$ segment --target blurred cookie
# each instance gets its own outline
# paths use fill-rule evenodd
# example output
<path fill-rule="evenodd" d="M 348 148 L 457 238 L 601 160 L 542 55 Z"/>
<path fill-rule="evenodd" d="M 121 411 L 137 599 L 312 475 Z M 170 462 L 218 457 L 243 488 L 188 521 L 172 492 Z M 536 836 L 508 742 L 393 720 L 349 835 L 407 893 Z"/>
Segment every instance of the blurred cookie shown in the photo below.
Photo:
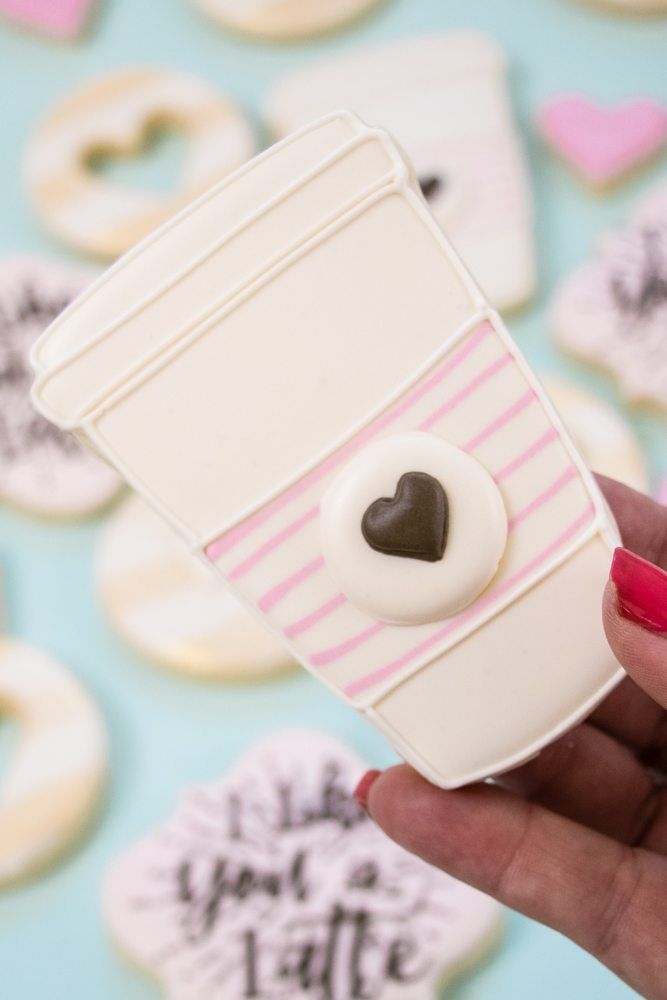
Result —
<path fill-rule="evenodd" d="M 279 78 L 268 94 L 265 111 L 272 130 L 280 138 L 320 115 L 343 108 L 351 108 L 370 125 L 388 129 L 407 151 L 430 209 L 496 308 L 513 309 L 525 303 L 533 294 L 536 282 L 532 198 L 527 167 L 508 89 L 508 64 L 504 52 L 487 36 L 467 31 L 387 42 L 322 61 Z"/>
<path fill-rule="evenodd" d="M 246 161 L 255 152 L 252 129 L 236 105 L 205 80 L 175 70 L 146 68 L 118 70 L 87 82 L 55 106 L 38 127 L 29 144 L 25 160 L 25 180 L 39 217 L 51 232 L 69 246 L 96 257 L 111 259 L 121 254 L 207 188 Z M 163 194 L 119 184 L 93 173 L 90 156 L 99 152 L 128 156 L 139 154 L 155 127 L 173 126 L 186 136 L 186 153 L 180 190 L 174 194 Z"/>
<path fill-rule="evenodd" d="M 98 4 L 98 0 L 23 0 L 0 0 L 0 16 L 18 25 L 59 41 L 74 41 L 82 34 L 94 10 Z"/>
<path fill-rule="evenodd" d="M 126 956 L 156 978 L 170 1000 L 199 1000 L 204 997 L 260 997 L 264 1000 L 305 1000 L 362 997 L 368 1000 L 435 1000 L 444 981 L 484 956 L 499 937 L 502 910 L 495 901 L 419 860 L 389 840 L 356 804 L 351 791 L 365 769 L 364 762 L 344 746 L 320 732 L 296 730 L 274 734 L 256 746 L 221 780 L 186 792 L 168 821 L 124 852 L 111 866 L 103 887 L 103 913 L 109 931 Z"/>
<path fill-rule="evenodd" d="M 631 426 L 618 411 L 591 393 L 564 380 L 548 375 L 542 381 L 552 401 L 556 407 L 589 468 L 624 483 L 636 490 L 647 493 L 649 489 L 649 478 L 647 466 L 640 444 Z"/>
<path fill-rule="evenodd" d="M 18 720 L 19 740 L 0 778 L 0 887 L 34 873 L 71 845 L 88 823 L 97 805 L 106 770 L 107 744 L 105 729 L 100 713 L 88 695 L 66 669 L 42 652 L 13 639 L 2 637 L 0 641 L 0 708 Z"/>
<path fill-rule="evenodd" d="M 143 656 L 172 670 L 199 678 L 235 680 L 262 679 L 291 669 L 293 663 L 285 647 L 228 592 L 221 588 L 211 572 L 190 553 L 169 527 L 138 496 L 130 495 L 114 513 L 105 526 L 97 551 L 95 572 L 98 592 L 106 614 L 120 636 Z"/>
<path fill-rule="evenodd" d="M 611 107 L 604 107 L 585 95 L 567 94 L 552 99 L 543 106 L 540 115 L 540 128 L 545 139 L 554 151 L 577 172 L 584 181 L 596 190 L 604 190 L 633 173 L 659 153 L 667 144 L 667 108 L 649 98 L 636 98 Z"/>
<path fill-rule="evenodd" d="M 36 257 L 13 257 L 0 257 L 0 473 L 0 498 L 28 512 L 55 517 L 73 517 L 92 513 L 109 503 L 120 489 L 120 480 L 110 468 L 81 447 L 71 435 L 61 432 L 39 414 L 32 405 L 30 392 L 33 376 L 29 358 L 32 345 L 46 327 L 92 279 L 93 271 Z"/>
<path fill-rule="evenodd" d="M 205 13 L 213 18 L 226 28 L 263 39 L 279 41 L 300 40 L 345 27 L 368 12 L 382 0 L 195 0 L 196 5 Z"/>
<path fill-rule="evenodd" d="M 554 330 L 559 345 L 577 357 L 606 369 L 617 379 L 622 394 L 628 402 L 652 404 L 667 413 L 667 229 L 667 185 L 662 185 L 643 200 L 626 228 L 604 238 L 594 259 L 576 269 L 562 284 L 555 294 L 552 310 Z"/>

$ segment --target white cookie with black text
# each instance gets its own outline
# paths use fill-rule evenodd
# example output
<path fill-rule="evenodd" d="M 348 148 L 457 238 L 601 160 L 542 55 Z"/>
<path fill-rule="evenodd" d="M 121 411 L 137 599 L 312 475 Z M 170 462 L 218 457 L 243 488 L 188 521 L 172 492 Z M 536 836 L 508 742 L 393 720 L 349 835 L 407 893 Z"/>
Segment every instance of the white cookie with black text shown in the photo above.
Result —
<path fill-rule="evenodd" d="M 355 803 L 351 792 L 367 765 L 350 750 L 328 736 L 313 730 L 278 732 L 253 747 L 224 777 L 206 786 L 189 789 L 166 822 L 125 851 L 110 867 L 103 888 L 103 912 L 110 933 L 127 957 L 156 978 L 170 1000 L 255 997 L 264 1000 L 350 1000 L 434 1000 L 442 983 L 485 956 L 500 937 L 502 910 L 495 901 L 419 860 L 389 840 Z"/>

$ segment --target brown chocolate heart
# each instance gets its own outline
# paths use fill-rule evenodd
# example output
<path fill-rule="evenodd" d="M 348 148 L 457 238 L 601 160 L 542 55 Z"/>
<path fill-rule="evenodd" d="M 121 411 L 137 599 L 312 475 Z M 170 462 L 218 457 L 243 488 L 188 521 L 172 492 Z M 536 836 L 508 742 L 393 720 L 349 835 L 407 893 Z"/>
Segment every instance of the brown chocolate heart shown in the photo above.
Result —
<path fill-rule="evenodd" d="M 373 502 L 364 513 L 361 526 L 364 539 L 374 550 L 389 555 L 437 562 L 443 558 L 447 540 L 449 515 L 448 498 L 440 482 L 429 474 L 422 472 L 407 472 L 401 476 L 393 498 L 380 498 Z"/>

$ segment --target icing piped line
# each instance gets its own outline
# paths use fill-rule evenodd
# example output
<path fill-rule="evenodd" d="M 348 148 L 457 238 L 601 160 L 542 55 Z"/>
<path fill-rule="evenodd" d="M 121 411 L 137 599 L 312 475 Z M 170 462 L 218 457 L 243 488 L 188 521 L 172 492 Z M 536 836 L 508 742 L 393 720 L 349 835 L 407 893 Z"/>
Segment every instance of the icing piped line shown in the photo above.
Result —
<path fill-rule="evenodd" d="M 33 398 L 44 413 L 65 429 L 72 429 L 87 419 L 95 420 L 107 409 L 135 391 L 151 376 L 231 313 L 268 282 L 314 247 L 329 238 L 383 198 L 399 190 L 403 181 L 396 171 L 372 183 L 358 195 L 348 201 L 342 208 L 331 213 L 267 260 L 253 273 L 227 292 L 221 298 L 158 344 L 154 345 L 123 369 L 96 394 L 92 394 L 79 409 L 74 409 L 66 419 L 54 410 L 45 399 L 46 386 L 63 370 L 70 367 L 76 358 L 68 358 L 38 377 L 33 387 Z M 89 352 L 85 344 L 79 351 L 79 357 Z"/>
<path fill-rule="evenodd" d="M 348 697 L 353 698 L 384 680 L 388 679 L 403 667 L 447 637 L 459 627 L 477 615 L 480 609 L 487 607 L 500 597 L 512 590 L 536 569 L 540 568 L 563 544 L 571 539 L 594 515 L 594 508 L 591 503 L 586 509 L 565 531 L 530 562 L 500 586 L 492 589 L 474 605 L 463 612 L 453 620 L 403 655 L 380 668 L 371 672 L 344 688 L 344 692 Z M 496 614 L 503 608 L 496 608 Z M 401 680 L 408 679 L 403 674 Z"/>
<path fill-rule="evenodd" d="M 290 197 L 361 146 L 373 142 L 381 141 L 382 135 L 378 129 L 370 133 L 360 133 L 337 149 L 246 215 L 235 225 L 167 279 L 122 313 L 114 320 L 77 347 L 62 355 L 61 360 L 48 368 L 50 378 L 67 368 L 70 364 L 91 351 L 101 342 L 113 334 L 130 320 L 140 315 L 144 310 L 170 291 L 223 248 L 230 243 L 247 228 L 264 218 L 270 211 L 287 201 Z M 362 197 L 367 193 L 376 190 L 398 178 L 397 170 L 395 166 L 356 197 Z M 220 306 L 218 302 L 199 313 L 191 321 L 190 328 L 202 322 Z M 68 317 L 63 313 L 48 334 L 55 333 Z M 34 366 L 44 371 L 40 358 L 36 356 Z"/>
<path fill-rule="evenodd" d="M 332 449 L 331 453 L 312 468 L 309 473 L 229 531 L 221 533 L 219 537 L 210 541 L 205 547 L 206 556 L 214 562 L 286 506 L 304 491 L 314 485 L 376 435 L 385 429 L 426 395 L 463 362 L 482 341 L 492 333 L 492 327 L 476 316 L 473 321 L 466 323 L 463 329 L 455 335 L 455 341 L 461 339 L 476 326 L 480 327 L 463 347 L 424 383 L 418 386 L 404 399 L 388 410 L 385 402 L 380 413 L 371 422 L 365 421 L 359 434 L 352 433 L 342 447 Z M 413 387 L 421 378 L 421 373 L 411 379 L 408 388 Z M 450 343 L 438 352 L 438 358 L 452 348 Z M 407 390 L 402 386 L 394 397 L 399 399 Z M 426 371 L 433 367 L 433 361 L 429 360 Z"/>
<path fill-rule="evenodd" d="M 546 490 L 539 494 L 514 518 L 508 524 L 508 533 L 512 532 L 521 523 L 560 493 L 576 476 L 576 470 L 571 466 L 566 472 L 557 478 Z M 361 632 L 336 646 L 311 654 L 310 663 L 316 667 L 327 667 L 337 662 L 348 653 L 357 649 L 378 632 L 373 632 L 368 638 L 363 638 L 369 630 L 365 629 Z M 507 580 L 501 585 L 464 611 L 463 615 L 474 615 L 490 595 L 499 596 L 505 592 Z M 510 579 L 520 582 L 523 577 L 519 572 Z M 384 627 L 388 627 L 385 623 L 381 623 Z M 444 632 L 443 637 L 448 634 Z"/>

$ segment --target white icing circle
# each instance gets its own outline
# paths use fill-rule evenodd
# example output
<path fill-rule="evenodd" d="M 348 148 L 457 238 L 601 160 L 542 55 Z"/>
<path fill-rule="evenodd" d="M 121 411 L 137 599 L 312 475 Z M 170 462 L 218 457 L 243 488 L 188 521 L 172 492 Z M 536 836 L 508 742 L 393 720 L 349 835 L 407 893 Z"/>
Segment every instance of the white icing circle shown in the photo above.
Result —
<path fill-rule="evenodd" d="M 88 695 L 68 671 L 41 651 L 12 639 L 0 638 L 0 707 L 18 720 L 20 733 L 17 747 L 11 755 L 0 782 L 0 885 L 7 884 L 33 873 L 70 845 L 79 834 L 97 805 L 106 769 L 107 753 L 106 731 L 99 711 Z"/>
<path fill-rule="evenodd" d="M 503 500 L 492 477 L 475 458 L 432 434 L 415 432 L 386 437 L 358 454 L 336 479 L 321 502 L 321 536 L 326 564 L 349 601 L 375 618 L 395 624 L 422 624 L 447 618 L 469 605 L 491 582 L 507 543 L 507 518 Z M 393 497 L 401 476 L 409 472 L 424 472 L 441 483 L 449 503 L 449 523 L 444 556 L 434 563 L 375 551 L 365 539 L 360 526 L 366 510 L 376 499 Z"/>
<path fill-rule="evenodd" d="M 251 157 L 256 145 L 251 127 L 235 104 L 205 80 L 182 72 L 156 68 L 121 70 L 89 81 L 55 106 L 36 131 L 28 147 L 25 163 L 26 182 L 42 221 L 59 238 L 74 249 L 110 260 L 127 250 L 191 200 Z M 131 156 L 140 152 L 150 128 L 168 123 L 185 134 L 186 150 L 180 190 L 165 194 L 112 182 L 90 170 L 90 155 L 99 151 Z"/>
<path fill-rule="evenodd" d="M 108 618 L 123 639 L 143 656 L 169 669 L 202 679 L 257 680 L 284 672 L 294 665 L 285 647 L 191 554 L 166 523 L 139 496 L 131 495 L 113 513 L 104 528 L 96 554 L 95 573 L 98 592 Z"/>

